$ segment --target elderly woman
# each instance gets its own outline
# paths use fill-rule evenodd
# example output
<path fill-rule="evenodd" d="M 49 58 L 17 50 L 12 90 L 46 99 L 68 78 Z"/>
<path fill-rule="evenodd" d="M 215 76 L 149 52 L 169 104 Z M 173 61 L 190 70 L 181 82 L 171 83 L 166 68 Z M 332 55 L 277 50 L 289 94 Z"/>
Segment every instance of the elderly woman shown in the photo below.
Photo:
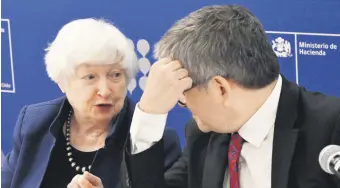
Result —
<path fill-rule="evenodd" d="M 21 111 L 15 127 L 13 149 L 7 156 L 1 171 L 1 185 L 5 188 L 28 188 L 97 187 L 105 187 L 109 188 L 120 187 L 119 178 L 124 145 L 127 143 L 130 126 L 133 117 L 135 122 L 147 124 L 147 119 L 140 118 L 138 112 L 133 116 L 135 107 L 132 101 L 127 98 L 127 85 L 137 72 L 137 64 L 135 52 L 129 44 L 127 39 L 117 28 L 103 20 L 89 19 L 79 19 L 66 24 L 59 32 L 56 38 L 49 46 L 45 57 L 46 67 L 48 75 L 59 87 L 66 96 L 51 101 L 25 106 Z M 181 151 L 177 135 L 174 131 L 165 130 L 164 154 L 167 158 L 164 170 L 168 169 L 180 155 Z M 143 130 L 135 130 L 139 132 Z"/>

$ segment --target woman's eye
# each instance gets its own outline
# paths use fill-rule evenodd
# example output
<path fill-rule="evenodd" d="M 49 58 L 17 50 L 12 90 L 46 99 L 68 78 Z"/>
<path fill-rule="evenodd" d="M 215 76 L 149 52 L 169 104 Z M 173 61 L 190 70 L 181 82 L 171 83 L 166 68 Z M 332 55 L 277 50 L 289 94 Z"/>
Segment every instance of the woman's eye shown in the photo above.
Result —
<path fill-rule="evenodd" d="M 95 76 L 91 74 L 89 75 L 87 75 L 82 78 L 86 80 L 91 80 L 95 78 Z"/>
<path fill-rule="evenodd" d="M 110 77 L 117 78 L 121 76 L 123 74 L 119 72 L 113 72 L 115 73 L 111 73 L 110 76 Z"/>

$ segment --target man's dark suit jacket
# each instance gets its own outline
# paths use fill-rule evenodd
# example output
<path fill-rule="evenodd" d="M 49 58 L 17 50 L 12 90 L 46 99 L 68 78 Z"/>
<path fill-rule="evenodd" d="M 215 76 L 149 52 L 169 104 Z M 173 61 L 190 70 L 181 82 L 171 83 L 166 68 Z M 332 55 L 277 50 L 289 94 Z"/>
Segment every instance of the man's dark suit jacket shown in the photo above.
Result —
<path fill-rule="evenodd" d="M 340 100 L 336 98 L 328 97 L 319 93 L 308 92 L 303 88 L 296 85 L 283 78 L 283 82 L 274 131 L 273 149 L 272 158 L 272 176 L 271 180 L 272 188 L 333 188 L 340 187 L 339 182 L 332 176 L 322 171 L 318 162 L 318 156 L 321 150 L 326 146 L 330 144 L 340 145 Z M 162 165 L 164 161 L 162 140 L 154 145 L 149 149 L 141 153 L 134 155 L 130 155 L 128 147 L 125 153 L 125 158 L 124 169 L 129 171 L 124 176 L 125 187 L 140 188 L 222 188 L 223 184 L 224 176 L 228 164 L 227 157 L 230 134 L 207 133 L 203 133 L 198 130 L 196 123 L 192 121 L 187 124 L 186 129 L 186 147 L 181 157 L 168 172 L 164 174 L 162 170 Z"/>
<path fill-rule="evenodd" d="M 64 96 L 54 100 L 37 104 L 26 106 L 22 109 L 18 118 L 14 131 L 14 143 L 12 151 L 8 154 L 3 164 L 1 171 L 1 187 L 6 188 L 38 188 L 42 181 L 49 162 L 50 155 L 53 149 L 59 131 L 63 123 L 58 122 L 58 118 L 62 110 L 62 105 L 69 104 Z M 127 98 L 124 105 L 125 113 L 120 122 L 116 122 L 115 131 L 111 133 L 114 143 L 118 144 L 121 149 L 117 153 L 117 157 L 113 159 L 107 157 L 102 159 L 98 156 L 91 171 L 101 177 L 105 188 L 116 188 L 120 187 L 119 182 L 120 169 L 123 152 L 123 148 L 129 133 L 130 126 L 135 106 L 133 102 Z M 181 150 L 178 137 L 174 130 L 167 129 L 166 132 L 164 146 L 165 151 L 162 151 L 162 156 L 166 158 L 163 166 L 163 170 L 170 168 L 177 158 L 180 156 Z M 111 168 L 105 168 L 108 164 Z M 164 163 L 164 158 L 161 159 Z M 117 166 L 110 166 L 112 164 Z"/>

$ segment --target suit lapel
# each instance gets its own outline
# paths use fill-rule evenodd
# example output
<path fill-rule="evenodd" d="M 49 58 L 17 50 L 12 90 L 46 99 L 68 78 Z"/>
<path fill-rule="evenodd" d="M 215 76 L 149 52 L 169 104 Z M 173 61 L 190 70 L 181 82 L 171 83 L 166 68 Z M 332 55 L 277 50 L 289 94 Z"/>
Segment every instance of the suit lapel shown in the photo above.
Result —
<path fill-rule="evenodd" d="M 228 148 L 230 137 L 228 134 L 225 134 L 211 133 L 206 156 L 203 169 L 202 186 L 202 188 L 222 187 L 224 178 L 225 171 L 227 167 L 228 159 L 227 161 L 227 156 Z"/>
<path fill-rule="evenodd" d="M 297 116 L 298 101 L 298 87 L 289 82 L 283 77 L 283 82 L 277 115 L 275 123 L 274 134 L 273 146 L 272 163 L 272 188 L 287 188 L 288 184 L 289 172 L 291 164 L 292 159 L 294 154 L 295 147 L 298 137 L 298 129 L 294 128 Z"/>

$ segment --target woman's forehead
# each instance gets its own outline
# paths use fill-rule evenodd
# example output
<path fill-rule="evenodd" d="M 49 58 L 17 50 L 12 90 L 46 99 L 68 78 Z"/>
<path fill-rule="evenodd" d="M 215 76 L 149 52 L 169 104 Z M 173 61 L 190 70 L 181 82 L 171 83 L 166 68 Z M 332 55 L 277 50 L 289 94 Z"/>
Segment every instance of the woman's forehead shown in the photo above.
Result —
<path fill-rule="evenodd" d="M 119 63 L 84 63 L 82 64 L 78 66 L 77 65 L 76 71 L 82 71 L 98 69 L 103 69 L 107 70 L 116 69 L 123 69 L 123 66 Z"/>

